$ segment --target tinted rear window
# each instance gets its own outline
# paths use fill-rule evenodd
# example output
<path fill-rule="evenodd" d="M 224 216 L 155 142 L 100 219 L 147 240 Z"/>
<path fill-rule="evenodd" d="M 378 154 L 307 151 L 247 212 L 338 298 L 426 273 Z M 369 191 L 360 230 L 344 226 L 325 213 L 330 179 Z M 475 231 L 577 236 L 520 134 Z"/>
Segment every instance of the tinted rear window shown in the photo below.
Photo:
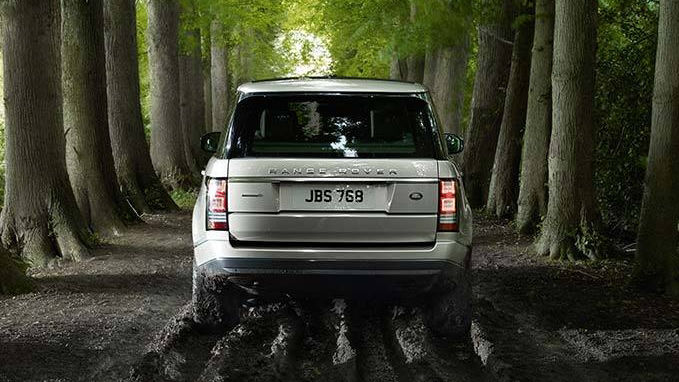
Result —
<path fill-rule="evenodd" d="M 227 147 L 231 148 L 227 157 L 290 157 L 347 158 L 389 158 L 394 157 L 435 158 L 435 148 L 434 121 L 426 101 L 412 96 L 380 96 L 277 95 L 250 97 L 240 102 L 236 109 Z"/>

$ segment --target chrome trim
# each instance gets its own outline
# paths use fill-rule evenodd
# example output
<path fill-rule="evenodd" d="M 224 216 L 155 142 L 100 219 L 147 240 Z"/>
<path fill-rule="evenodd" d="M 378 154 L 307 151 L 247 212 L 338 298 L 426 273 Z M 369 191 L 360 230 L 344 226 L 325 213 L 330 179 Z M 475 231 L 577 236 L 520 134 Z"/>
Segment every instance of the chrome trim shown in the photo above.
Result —
<path fill-rule="evenodd" d="M 311 182 L 315 183 L 334 182 L 389 182 L 412 183 L 438 183 L 438 178 L 416 178 L 380 177 L 363 178 L 357 177 L 335 177 L 331 176 L 319 177 L 320 176 L 302 178 L 298 177 L 263 177 L 240 177 L 228 178 L 229 182 L 252 183 L 269 183 L 292 182 Z"/>
<path fill-rule="evenodd" d="M 254 269 L 244 268 L 228 268 L 221 268 L 229 274 L 240 275 L 271 275 L 269 274 L 290 276 L 301 275 L 351 275 L 382 276 L 388 276 L 411 275 L 415 276 L 419 275 L 423 276 L 440 274 L 441 270 L 335 270 L 313 269 L 294 270 L 280 269 L 262 269 L 258 268 Z"/>

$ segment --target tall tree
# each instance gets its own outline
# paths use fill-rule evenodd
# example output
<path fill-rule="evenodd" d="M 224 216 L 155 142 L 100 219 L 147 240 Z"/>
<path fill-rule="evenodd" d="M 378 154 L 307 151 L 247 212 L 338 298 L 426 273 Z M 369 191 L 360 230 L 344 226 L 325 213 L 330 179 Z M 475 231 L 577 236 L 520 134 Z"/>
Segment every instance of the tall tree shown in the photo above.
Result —
<path fill-rule="evenodd" d="M 226 129 L 229 106 L 229 83 L 228 50 L 225 41 L 223 29 L 218 20 L 214 20 L 211 25 L 210 36 L 211 34 L 211 70 L 212 118 L 212 130 L 219 131 Z"/>
<path fill-rule="evenodd" d="M 406 80 L 410 82 L 421 83 L 423 82 L 425 63 L 425 57 L 420 55 L 414 55 L 407 58 L 407 66 L 408 72 Z"/>
<path fill-rule="evenodd" d="M 123 227 L 123 217 L 132 215 L 119 192 L 115 172 L 108 127 L 104 41 L 103 32 L 103 9 L 101 0 L 92 0 L 85 2 L 78 0 L 62 0 L 62 78 L 64 109 L 64 126 L 66 141 L 66 159 L 70 182 L 78 205 L 86 223 L 94 230 L 105 235 L 118 234 Z"/>
<path fill-rule="evenodd" d="M 658 42 L 656 58 L 651 137 L 643 201 L 638 231 L 635 276 L 645 286 L 679 296 L 679 233 L 677 223 L 679 219 L 679 49 L 679 0 L 662 0 L 660 4 Z"/>
<path fill-rule="evenodd" d="M 407 65 L 407 61 L 399 58 L 397 54 L 394 54 L 391 61 L 390 68 L 390 79 L 403 81 L 407 80 L 408 72 Z"/>
<path fill-rule="evenodd" d="M 477 70 L 474 83 L 470 122 L 466 132 L 467 149 L 463 153 L 463 163 L 465 175 L 465 185 L 470 204 L 474 207 L 482 207 L 487 199 L 494 156 L 488 153 L 495 153 L 502 116 L 505 94 L 504 90 L 507 83 L 511 61 L 512 45 L 511 41 L 512 35 L 511 25 L 513 20 L 513 0 L 483 0 L 484 9 L 498 11 L 484 17 L 484 23 L 478 27 L 478 45 Z"/>
<path fill-rule="evenodd" d="M 536 0 L 535 30 L 532 53 L 526 120 L 521 161 L 520 185 L 516 226 L 519 232 L 528 233 L 534 230 L 540 219 L 547 211 L 547 155 L 552 123 L 551 77 L 554 30 L 554 0 Z"/>
<path fill-rule="evenodd" d="M 204 133 L 212 131 L 212 87 L 210 71 L 210 65 L 207 65 L 207 69 L 204 68 L 203 73 L 203 83 L 204 105 L 205 105 L 204 112 L 204 116 L 205 126 Z"/>
<path fill-rule="evenodd" d="M 522 133 L 525 124 L 529 81 L 531 62 L 531 44 L 533 37 L 533 21 L 524 20 L 518 27 L 515 35 L 510 73 L 505 100 L 503 116 L 494 161 L 486 209 L 487 213 L 493 213 L 499 217 L 511 216 L 515 213 L 519 184 L 519 173 Z"/>
<path fill-rule="evenodd" d="M 104 0 L 104 12 L 108 113 L 110 138 L 116 173 L 123 194 L 139 213 L 148 213 L 157 210 L 173 210 L 177 208 L 158 178 L 153 168 L 144 131 L 140 100 L 139 67 L 137 52 L 137 44 L 135 0 Z"/>
<path fill-rule="evenodd" d="M 199 119 L 203 117 L 202 110 L 198 113 L 198 106 L 196 102 L 198 94 L 195 87 L 199 86 L 202 93 L 202 82 L 200 64 L 197 69 L 195 66 L 195 48 L 189 47 L 186 51 L 182 51 L 179 56 L 180 99 L 180 110 L 182 130 L 182 137 L 183 147 L 186 163 L 194 174 L 198 171 L 199 152 L 198 152 L 200 129 L 202 129 L 202 124 Z M 187 34 L 191 40 L 195 39 L 195 31 L 189 31 Z M 200 49 L 197 50 L 198 57 L 200 60 Z M 200 99 L 202 105 L 203 99 L 201 92 Z"/>
<path fill-rule="evenodd" d="M 211 39 L 210 28 L 206 28 L 206 33 L 202 33 L 201 42 L 202 50 L 204 53 L 204 60 L 202 66 L 203 87 L 204 105 L 204 115 L 203 119 L 205 124 L 203 134 L 212 131 L 212 91 L 211 68 Z"/>
<path fill-rule="evenodd" d="M 149 61 L 151 88 L 151 157 L 155 170 L 166 187 L 173 189 L 190 188 L 194 182 L 194 176 L 186 161 L 183 139 L 176 139 L 183 136 L 180 107 L 179 46 L 178 34 L 179 20 L 179 7 L 178 0 L 148 0 L 148 31 Z"/>
<path fill-rule="evenodd" d="M 428 87 L 431 93 L 437 113 L 445 131 L 459 134 L 462 130 L 460 126 L 464 100 L 464 86 L 468 61 L 469 36 L 465 35 L 457 44 L 450 46 L 437 48 L 426 55 L 423 83 Z"/>
<path fill-rule="evenodd" d="M 421 83 L 423 82 L 425 66 L 425 54 L 420 52 L 409 55 L 407 59 L 407 71 L 406 80 L 412 82 Z M 418 8 L 416 3 L 414 0 L 410 0 L 410 11 L 409 20 L 411 25 L 415 25 L 418 17 Z"/>
<path fill-rule="evenodd" d="M 68 178 L 65 159 L 65 141 L 63 131 L 60 55 L 60 5 L 58 0 L 9 0 L 2 2 L 3 18 L 3 41 L 6 152 L 5 205 L 0 216 L 0 236 L 5 246 L 17 248 L 25 259 L 35 265 L 44 265 L 56 257 L 78 261 L 90 253 L 85 244 L 89 234 L 81 219 Z"/>
<path fill-rule="evenodd" d="M 200 148 L 200 138 L 205 127 L 204 113 L 205 105 L 203 90 L 202 47 L 200 24 L 200 20 L 203 15 L 200 11 L 196 0 L 182 2 L 181 7 L 180 29 L 181 33 L 179 62 L 180 70 L 180 105 L 182 128 L 184 136 L 184 149 L 187 163 L 196 174 L 198 172 L 197 167 L 203 164 L 203 154 Z"/>
<path fill-rule="evenodd" d="M 553 130 L 551 136 L 548 164 L 548 175 L 549 193 L 548 210 L 537 246 L 538 253 L 557 259 L 573 259 L 585 256 L 592 258 L 597 256 L 596 238 L 594 234 L 598 217 L 595 203 L 593 181 L 594 146 L 593 121 L 595 68 L 597 25 L 597 0 L 571 0 L 555 2 L 554 57 L 552 75 Z"/>

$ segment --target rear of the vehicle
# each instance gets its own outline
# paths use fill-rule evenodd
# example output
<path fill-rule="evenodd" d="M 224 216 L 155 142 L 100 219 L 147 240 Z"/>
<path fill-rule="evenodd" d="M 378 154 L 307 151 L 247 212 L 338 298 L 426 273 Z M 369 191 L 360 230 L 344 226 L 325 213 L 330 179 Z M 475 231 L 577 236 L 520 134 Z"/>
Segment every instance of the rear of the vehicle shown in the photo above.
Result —
<path fill-rule="evenodd" d="M 252 293 L 289 293 L 310 292 L 334 288 L 334 292 L 350 290 L 368 294 L 374 291 L 427 292 L 442 273 L 458 273 L 468 267 L 471 238 L 471 229 L 459 173 L 447 159 L 431 105 L 423 88 L 421 92 L 267 92 L 242 94 L 220 152 L 210 161 L 194 214 L 195 259 L 197 268 L 216 274 Z"/>

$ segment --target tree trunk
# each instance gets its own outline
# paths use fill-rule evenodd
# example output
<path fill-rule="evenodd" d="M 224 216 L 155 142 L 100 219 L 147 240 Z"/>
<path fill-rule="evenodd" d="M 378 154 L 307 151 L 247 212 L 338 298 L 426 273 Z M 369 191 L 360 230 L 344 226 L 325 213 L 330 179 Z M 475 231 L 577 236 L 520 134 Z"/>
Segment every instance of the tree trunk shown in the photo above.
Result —
<path fill-rule="evenodd" d="M 182 136 L 182 131 L 180 107 L 180 90 L 178 38 L 179 6 L 177 0 L 148 0 L 148 30 L 149 60 L 151 87 L 151 158 L 155 169 L 165 186 L 172 189 L 187 189 L 193 186 L 193 175 L 186 162 L 183 140 L 177 138 Z"/>
<path fill-rule="evenodd" d="M 145 136 L 140 101 L 139 67 L 137 52 L 136 19 L 135 0 L 104 0 L 104 11 L 107 85 L 109 131 L 116 174 L 123 194 L 130 202 L 138 213 L 149 213 L 155 210 L 174 210 L 178 208 L 162 185 L 153 168 Z"/>
<path fill-rule="evenodd" d="M 406 78 L 408 82 L 422 83 L 423 81 L 425 65 L 425 58 L 424 54 L 415 54 L 407 57 L 407 74 Z M 410 3 L 410 16 L 409 20 L 412 25 L 416 22 L 418 10 L 415 1 L 411 0 Z"/>
<path fill-rule="evenodd" d="M 217 21 L 213 21 L 211 25 L 211 75 L 212 121 L 212 129 L 216 131 L 221 131 L 226 130 L 229 107 L 228 64 L 228 50 L 225 44 L 222 40 L 221 27 Z"/>
<path fill-rule="evenodd" d="M 236 75 L 236 88 L 242 84 L 249 82 L 254 80 L 253 69 L 253 61 L 254 61 L 252 49 L 250 44 L 242 42 L 237 45 L 236 52 L 239 64 L 235 71 Z M 251 32 L 246 32 L 248 40 L 253 37 L 249 36 Z M 233 93 L 229 92 L 230 96 Z"/>
<path fill-rule="evenodd" d="M 200 139 L 206 130 L 205 105 L 205 100 L 203 78 L 203 66 L 201 44 L 201 35 L 199 29 L 195 29 L 194 32 L 197 41 L 193 48 L 190 63 L 191 68 L 192 104 L 191 108 L 192 110 L 194 124 L 191 133 L 189 141 L 192 155 L 195 159 L 199 167 L 204 167 L 207 162 L 206 154 L 201 150 Z"/>
<path fill-rule="evenodd" d="M 395 80 L 405 81 L 407 78 L 407 62 L 404 60 L 398 58 L 398 57 L 395 53 L 392 58 L 390 69 L 390 79 Z"/>
<path fill-rule="evenodd" d="M 679 49 L 679 0 L 662 0 L 660 4 L 658 44 L 656 59 L 651 138 L 645 184 L 645 188 L 638 232 L 635 277 L 646 287 L 658 290 L 664 290 L 670 294 L 679 295 L 679 254 L 677 250 L 679 243 L 679 234 L 677 224 L 679 220 Z"/>
<path fill-rule="evenodd" d="M 524 21 L 518 28 L 515 36 L 512 57 L 510 75 L 508 83 L 503 115 L 494 162 L 486 209 L 487 213 L 493 213 L 498 217 L 506 217 L 511 216 L 515 213 L 518 190 L 522 132 L 525 124 L 529 81 L 531 62 L 531 44 L 533 37 L 533 23 Z"/>
<path fill-rule="evenodd" d="M 196 99 L 197 94 L 196 87 L 200 86 L 202 92 L 202 82 L 199 76 L 196 76 L 195 59 L 194 57 L 195 49 L 187 53 L 180 53 L 179 58 L 180 88 L 180 108 L 182 131 L 182 140 L 186 163 L 194 174 L 198 174 L 198 163 L 200 159 L 198 150 L 199 140 L 199 131 L 202 127 L 200 120 L 203 116 L 198 117 Z M 191 30 L 192 37 L 195 37 L 195 32 Z M 200 49 L 198 53 L 200 58 Z"/>
<path fill-rule="evenodd" d="M 547 210 L 547 155 L 552 123 L 551 79 L 554 30 L 554 0 L 537 0 L 536 5 L 535 32 L 533 45 L 525 131 L 524 135 L 521 162 L 520 186 L 516 224 L 518 231 L 522 233 L 531 233 Z"/>
<path fill-rule="evenodd" d="M 92 230 L 105 235 L 118 235 L 124 226 L 123 219 L 130 219 L 134 216 L 122 199 L 115 175 L 108 125 L 104 41 L 103 32 L 103 8 L 101 0 L 92 0 L 85 2 L 78 0 L 62 0 L 62 80 L 64 108 L 64 128 L 66 140 L 66 162 L 71 186 L 80 210 L 86 222 Z"/>
<path fill-rule="evenodd" d="M 444 131 L 459 134 L 461 130 L 460 126 L 464 100 L 464 89 L 468 59 L 469 36 L 465 36 L 459 44 L 449 47 L 444 47 L 427 54 L 426 58 L 423 82 L 429 89 L 438 115 Z"/>
<path fill-rule="evenodd" d="M 203 119 L 204 123 L 204 128 L 200 135 L 202 135 L 212 131 L 212 92 L 211 69 L 211 35 L 210 30 L 208 27 L 201 37 L 201 50 L 207 55 L 201 63 L 201 73 L 203 84 L 203 95 L 204 115 Z"/>
<path fill-rule="evenodd" d="M 204 114 L 205 128 L 203 134 L 213 131 L 212 124 L 212 115 L 213 111 L 212 102 L 212 85 L 210 69 L 210 65 L 206 65 L 208 66 L 204 66 L 202 75 L 203 77 L 204 109 Z"/>
<path fill-rule="evenodd" d="M 596 44 L 597 0 L 571 0 L 556 2 L 555 13 L 554 54 L 552 77 L 553 128 L 551 138 L 548 163 L 549 193 L 548 211 L 537 247 L 538 253 L 557 259 L 576 259 L 584 255 L 590 258 L 597 258 L 596 239 L 593 235 L 597 220 L 593 186 L 594 143 L 593 120 Z"/>
<path fill-rule="evenodd" d="M 19 265 L 4 248 L 0 247 L 0 296 L 10 294 L 17 294 L 27 292 L 32 289 L 32 282 L 26 275 L 24 270 Z"/>
<path fill-rule="evenodd" d="M 424 72 L 425 60 L 424 56 L 419 55 L 416 55 L 408 57 L 407 62 L 407 76 L 406 80 L 410 82 L 421 83 L 423 82 Z"/>
<path fill-rule="evenodd" d="M 465 178 L 465 185 L 471 206 L 478 209 L 483 206 L 488 196 L 488 189 L 496 147 L 502 118 L 502 113 L 511 59 L 512 45 L 511 40 L 512 36 L 511 25 L 513 18 L 513 11 L 512 0 L 502 0 L 503 7 L 500 18 L 480 26 L 478 31 L 479 47 L 477 61 L 477 70 L 474 84 L 470 122 L 466 132 L 466 148 L 463 153 L 463 162 Z M 495 0 L 485 0 L 485 5 L 492 6 Z"/>
<path fill-rule="evenodd" d="M 17 248 L 32 265 L 44 265 L 57 256 L 78 261 L 89 254 L 84 242 L 90 236 L 82 221 L 69 183 L 65 160 L 65 141 L 63 131 L 60 56 L 60 8 L 58 0 L 13 0 L 3 2 L 3 40 L 6 153 L 5 204 L 0 217 L 0 235 L 5 246 Z"/>
<path fill-rule="evenodd" d="M 26 276 L 26 273 L 23 266 L 16 262 L 8 251 L 1 247 L 0 248 L 0 295 L 17 294 L 31 291 L 33 284 L 30 278 Z"/>

